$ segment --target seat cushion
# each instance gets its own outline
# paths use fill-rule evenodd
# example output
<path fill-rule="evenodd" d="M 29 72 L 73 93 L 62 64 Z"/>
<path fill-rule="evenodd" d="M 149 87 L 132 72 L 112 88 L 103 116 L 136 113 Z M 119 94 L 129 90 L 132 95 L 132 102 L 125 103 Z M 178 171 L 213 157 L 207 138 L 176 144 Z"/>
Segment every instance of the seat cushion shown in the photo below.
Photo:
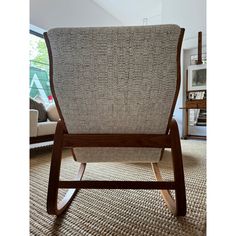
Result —
<path fill-rule="evenodd" d="M 38 116 L 38 110 L 30 109 L 30 137 L 35 137 L 37 136 L 37 132 Z"/>
<path fill-rule="evenodd" d="M 46 122 L 42 122 L 38 123 L 37 128 L 37 134 L 38 136 L 47 135 L 54 134 L 56 129 L 57 122 L 48 121 Z"/>
<path fill-rule="evenodd" d="M 76 158 L 77 161 L 82 163 L 95 162 L 131 162 L 129 163 L 136 162 L 146 162 L 144 163 L 153 162 L 158 162 L 160 159 L 161 149 L 159 148 L 127 148 L 101 147 L 84 147 L 80 148 L 73 148 Z"/>

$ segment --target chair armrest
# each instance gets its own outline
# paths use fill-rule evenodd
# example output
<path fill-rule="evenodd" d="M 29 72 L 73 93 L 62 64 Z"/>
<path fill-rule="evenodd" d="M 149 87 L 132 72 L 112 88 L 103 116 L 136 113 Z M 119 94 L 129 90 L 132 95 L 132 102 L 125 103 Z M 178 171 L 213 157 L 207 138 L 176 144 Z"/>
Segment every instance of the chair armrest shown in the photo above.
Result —
<path fill-rule="evenodd" d="M 36 137 L 37 135 L 37 130 L 38 118 L 38 114 L 39 116 L 38 110 L 30 109 L 30 137 Z"/>

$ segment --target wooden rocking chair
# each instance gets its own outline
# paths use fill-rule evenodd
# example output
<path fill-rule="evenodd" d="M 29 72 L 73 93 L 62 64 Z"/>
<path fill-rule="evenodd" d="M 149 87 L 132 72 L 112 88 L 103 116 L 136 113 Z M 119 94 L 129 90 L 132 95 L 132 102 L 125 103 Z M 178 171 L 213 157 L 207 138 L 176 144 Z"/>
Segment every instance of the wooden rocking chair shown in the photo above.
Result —
<path fill-rule="evenodd" d="M 49 214 L 59 215 L 68 207 L 76 193 L 81 188 L 118 189 L 159 189 L 167 205 L 174 215 L 181 216 L 186 215 L 186 200 L 181 148 L 177 122 L 172 118 L 180 86 L 180 56 L 184 30 L 176 25 L 161 25 L 155 26 L 68 28 L 60 28 L 52 29 L 44 34 L 49 54 L 50 64 L 50 81 L 52 93 L 61 119 L 57 126 L 54 141 L 48 189 L 47 210 Z M 87 162 L 107 162 L 150 162 L 157 181 L 81 181 Z M 74 159 L 81 163 L 76 179 L 72 181 L 60 181 L 60 172 L 62 151 L 64 147 L 72 148 Z M 173 163 L 174 181 L 163 181 L 157 163 L 161 157 L 165 148 L 171 148 Z M 66 188 L 68 191 L 62 201 L 58 204 L 58 188 Z M 169 190 L 175 190 L 175 198 L 171 196 Z"/>

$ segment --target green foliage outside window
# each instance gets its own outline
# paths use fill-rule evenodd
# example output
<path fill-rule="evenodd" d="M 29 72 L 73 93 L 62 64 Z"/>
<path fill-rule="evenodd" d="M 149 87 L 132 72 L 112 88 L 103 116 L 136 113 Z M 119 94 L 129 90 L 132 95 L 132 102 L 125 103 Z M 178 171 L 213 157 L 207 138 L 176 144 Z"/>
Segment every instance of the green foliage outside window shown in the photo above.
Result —
<path fill-rule="evenodd" d="M 50 102 L 52 101 L 49 79 L 49 61 L 47 49 L 46 44 L 43 38 L 38 37 L 34 35 L 30 34 L 30 81 L 29 79 L 30 87 L 30 97 L 39 99 L 40 100 L 46 105 Z"/>

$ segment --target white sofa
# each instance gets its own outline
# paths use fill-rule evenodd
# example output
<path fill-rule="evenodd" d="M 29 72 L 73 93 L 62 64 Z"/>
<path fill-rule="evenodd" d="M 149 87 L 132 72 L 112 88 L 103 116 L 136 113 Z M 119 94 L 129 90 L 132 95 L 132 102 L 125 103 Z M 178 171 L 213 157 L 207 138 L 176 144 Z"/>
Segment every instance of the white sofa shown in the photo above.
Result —
<path fill-rule="evenodd" d="M 32 109 L 30 109 L 30 144 L 42 142 L 49 141 L 53 140 L 56 127 L 57 123 L 59 119 L 59 115 L 56 108 L 54 104 L 50 104 L 46 109 L 47 113 L 47 117 L 48 117 L 47 121 L 43 122 L 38 122 L 38 117 L 39 113 L 38 110 Z"/>

